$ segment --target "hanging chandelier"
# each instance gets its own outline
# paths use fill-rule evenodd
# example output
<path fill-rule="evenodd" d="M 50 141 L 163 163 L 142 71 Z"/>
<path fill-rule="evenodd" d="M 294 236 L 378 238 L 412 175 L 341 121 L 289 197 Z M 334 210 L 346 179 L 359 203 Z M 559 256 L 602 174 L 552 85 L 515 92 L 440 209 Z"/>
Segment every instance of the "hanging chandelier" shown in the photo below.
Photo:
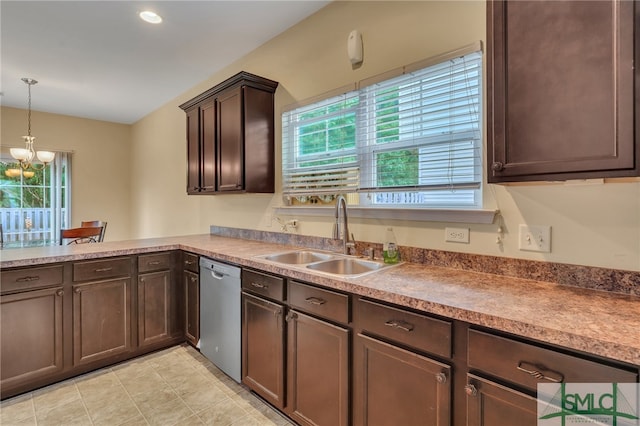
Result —
<path fill-rule="evenodd" d="M 34 151 L 34 143 L 35 137 L 31 135 L 31 87 L 39 82 L 38 81 L 30 78 L 22 78 L 22 81 L 28 85 L 28 131 L 26 136 L 22 136 L 25 142 L 25 148 L 11 148 L 10 151 L 11 155 L 14 159 L 18 160 L 21 167 L 24 171 L 30 168 L 36 169 L 35 165 L 32 162 L 35 156 L 43 163 L 41 169 L 43 169 L 49 162 L 53 161 L 55 154 L 54 152 L 46 151 Z"/>

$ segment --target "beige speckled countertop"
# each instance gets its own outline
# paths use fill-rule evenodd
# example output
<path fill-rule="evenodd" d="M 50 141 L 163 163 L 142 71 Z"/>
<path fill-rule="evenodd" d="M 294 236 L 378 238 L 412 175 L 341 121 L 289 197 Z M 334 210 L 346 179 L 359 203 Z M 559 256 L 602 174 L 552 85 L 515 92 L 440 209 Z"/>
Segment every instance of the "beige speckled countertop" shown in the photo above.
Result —
<path fill-rule="evenodd" d="M 585 289 L 550 283 L 454 269 L 407 263 L 356 278 L 341 278 L 313 272 L 300 267 L 288 267 L 264 260 L 257 256 L 293 250 L 291 246 L 217 236 L 199 235 L 77 245 L 0 250 L 0 268 L 7 268 L 167 250 L 180 249 L 240 265 L 259 269 L 336 289 L 358 294 L 444 316 L 636 365 L 640 365 L 640 297 Z"/>

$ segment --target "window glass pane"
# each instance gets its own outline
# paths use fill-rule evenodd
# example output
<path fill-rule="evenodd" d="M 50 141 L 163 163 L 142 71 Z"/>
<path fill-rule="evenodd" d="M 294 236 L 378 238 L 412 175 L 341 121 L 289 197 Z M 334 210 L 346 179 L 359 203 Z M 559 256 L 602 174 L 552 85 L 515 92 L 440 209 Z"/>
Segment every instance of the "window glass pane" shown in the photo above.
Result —
<path fill-rule="evenodd" d="M 17 162 L 8 154 L 0 155 L 0 221 L 3 231 L 5 248 L 52 244 L 56 244 L 60 227 L 65 226 L 69 223 L 69 210 L 67 204 L 67 187 L 69 180 L 67 174 L 69 170 L 66 153 L 56 153 L 56 158 L 43 169 L 40 163 L 23 171 Z"/>
<path fill-rule="evenodd" d="M 406 186 L 416 186 L 419 181 L 419 154 L 418 149 L 410 149 L 379 153 L 376 158 L 377 178 L 377 187 Z"/>

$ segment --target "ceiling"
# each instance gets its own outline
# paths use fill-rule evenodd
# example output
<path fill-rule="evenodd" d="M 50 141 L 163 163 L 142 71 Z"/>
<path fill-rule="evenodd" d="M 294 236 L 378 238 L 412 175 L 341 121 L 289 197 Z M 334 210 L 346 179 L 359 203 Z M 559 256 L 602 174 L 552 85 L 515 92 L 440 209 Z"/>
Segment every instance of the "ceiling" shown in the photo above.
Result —
<path fill-rule="evenodd" d="M 331 0 L 269 1 L 2 1 L 0 2 L 1 70 L 0 102 L 3 106 L 26 108 L 28 88 L 20 79 L 26 77 L 37 79 L 39 83 L 32 87 L 32 110 L 129 124 L 134 122 L 212 75 L 326 5 Z M 144 22 L 137 16 L 141 10 L 152 10 L 162 16 L 163 23 L 155 25 Z"/>

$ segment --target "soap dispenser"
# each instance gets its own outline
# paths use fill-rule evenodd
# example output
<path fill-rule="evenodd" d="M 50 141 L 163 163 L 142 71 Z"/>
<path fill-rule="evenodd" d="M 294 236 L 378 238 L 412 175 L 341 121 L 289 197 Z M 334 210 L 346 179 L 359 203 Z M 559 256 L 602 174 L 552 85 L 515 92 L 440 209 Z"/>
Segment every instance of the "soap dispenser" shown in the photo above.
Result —
<path fill-rule="evenodd" d="M 383 244 L 383 254 L 384 262 L 390 264 L 396 264 L 399 260 L 399 253 L 397 243 L 393 230 L 390 226 L 386 231 L 385 238 Z"/>

